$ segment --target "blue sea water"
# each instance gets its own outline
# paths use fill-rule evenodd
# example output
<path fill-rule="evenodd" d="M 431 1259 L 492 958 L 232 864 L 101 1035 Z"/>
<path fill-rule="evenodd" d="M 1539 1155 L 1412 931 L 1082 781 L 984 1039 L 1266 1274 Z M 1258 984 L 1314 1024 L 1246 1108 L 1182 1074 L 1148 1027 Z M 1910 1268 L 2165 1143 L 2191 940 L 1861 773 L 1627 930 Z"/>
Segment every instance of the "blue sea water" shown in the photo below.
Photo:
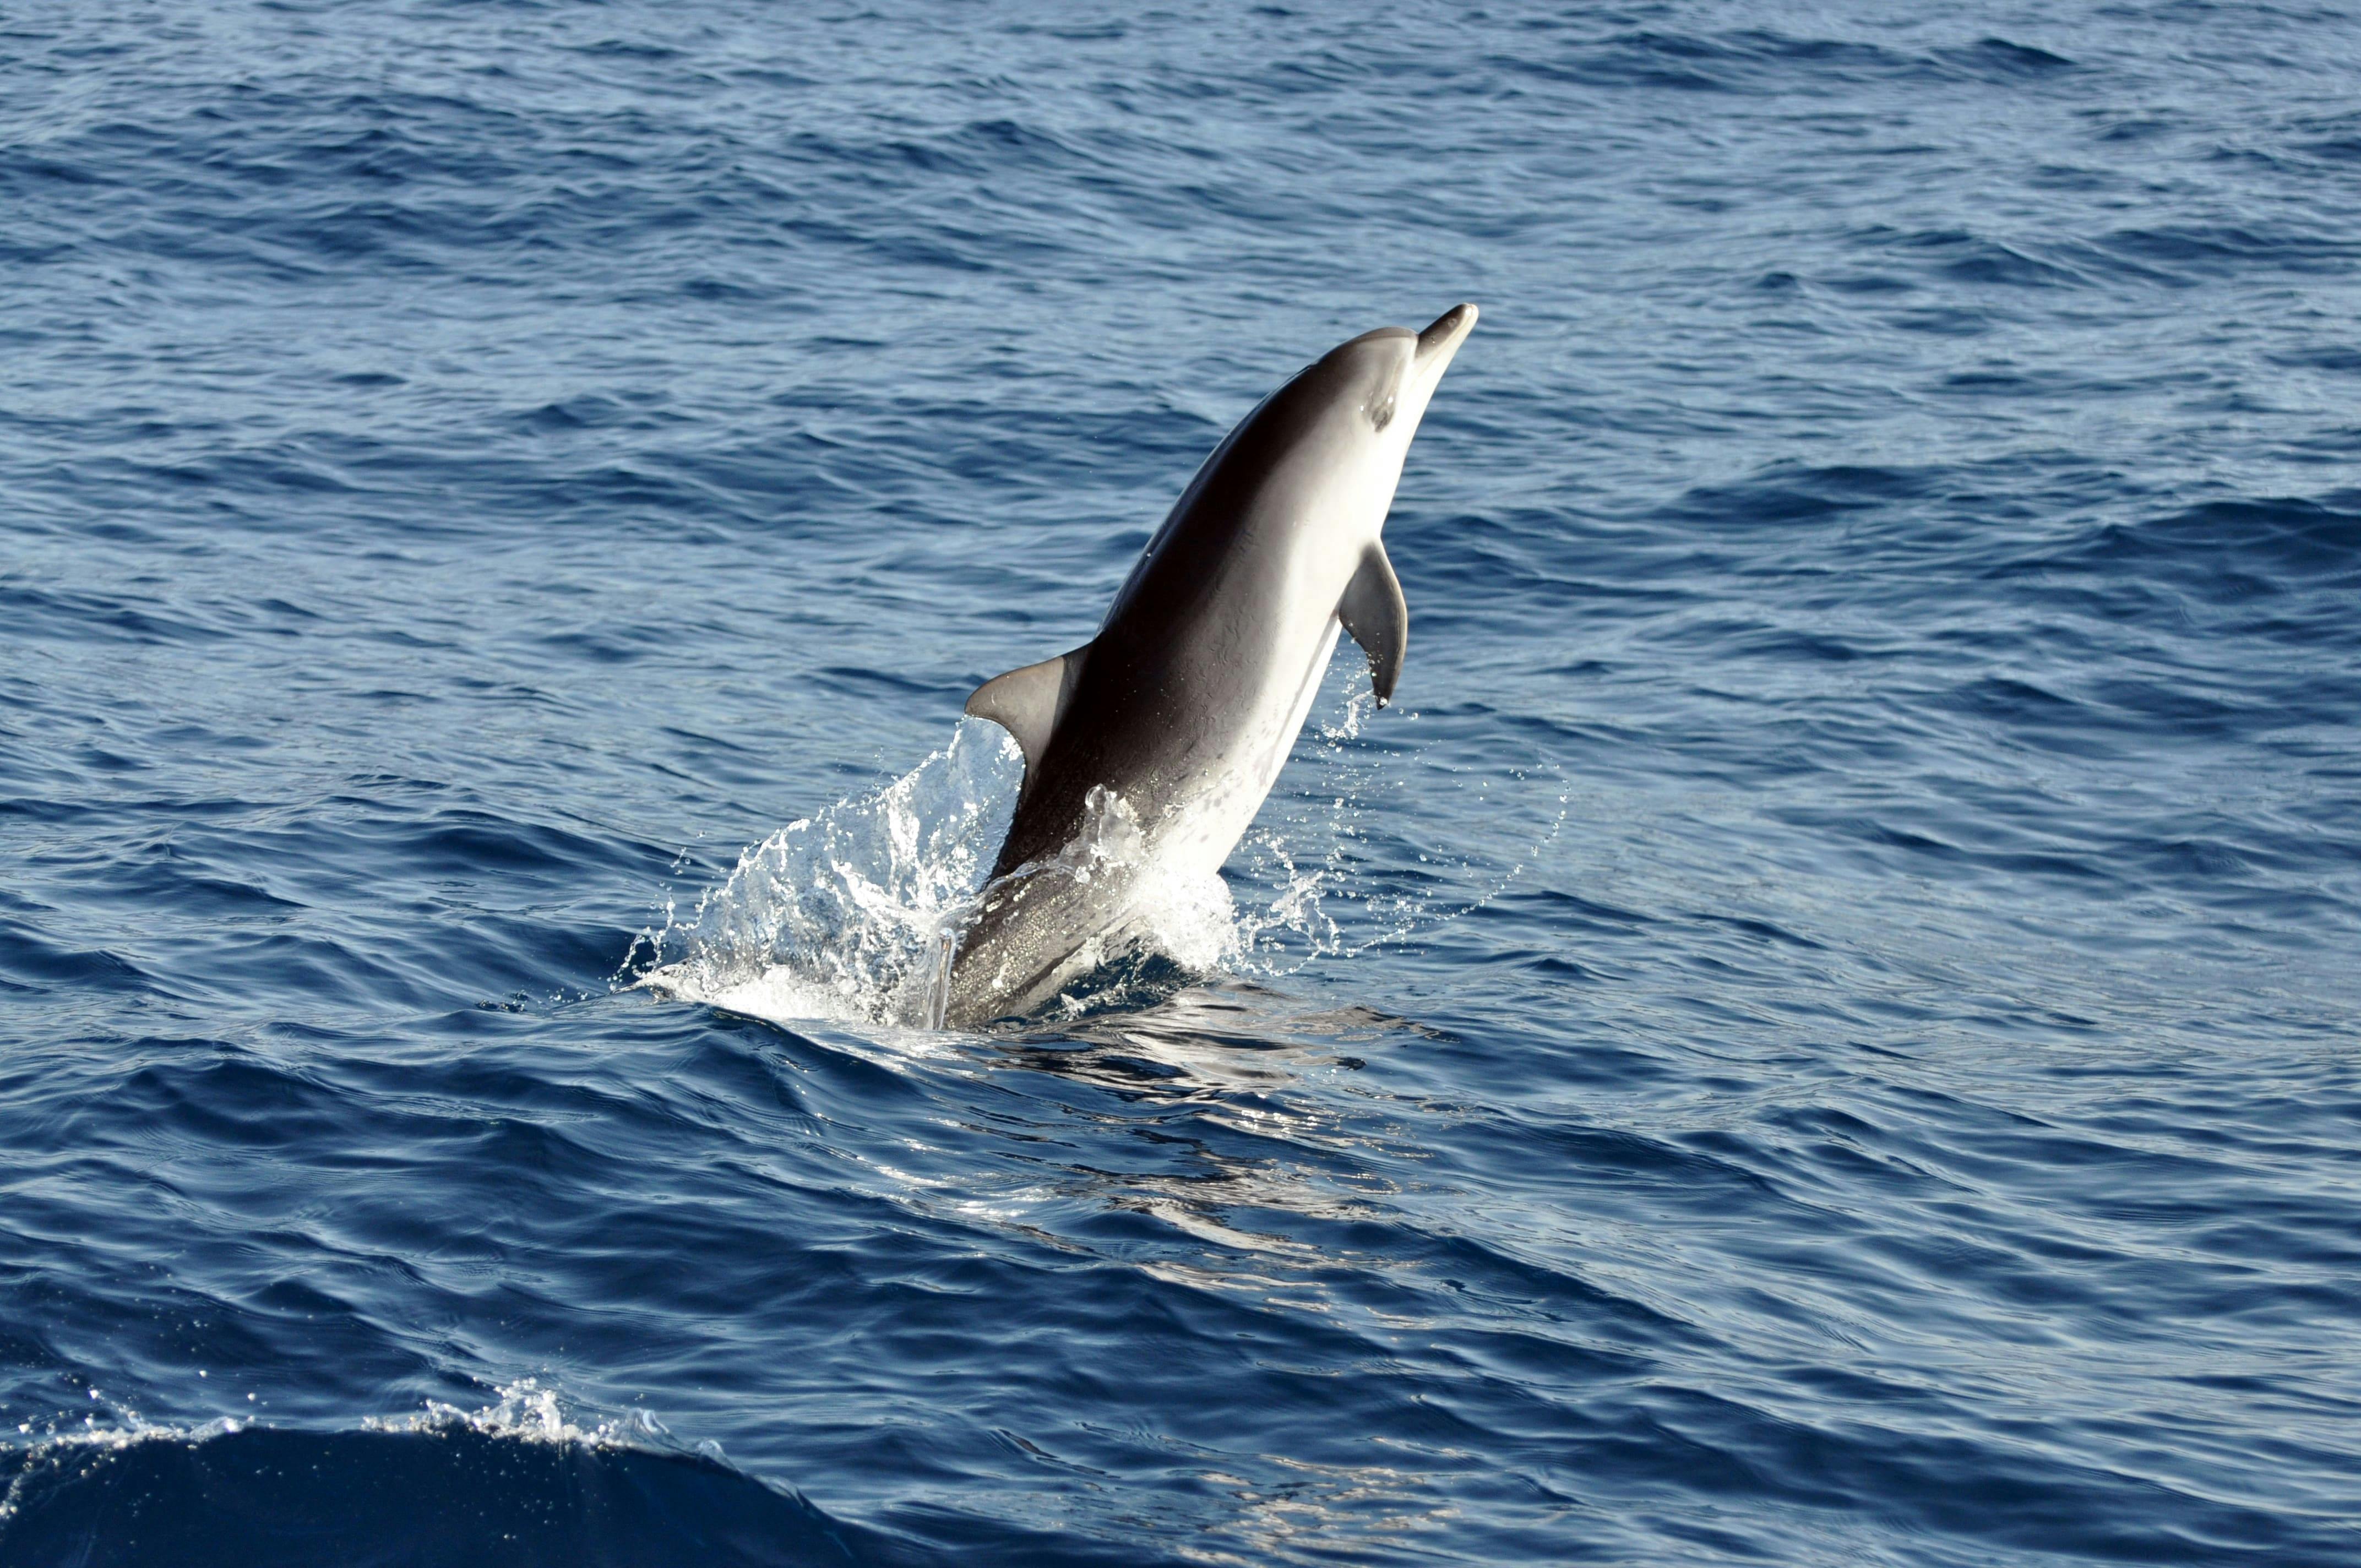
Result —
<path fill-rule="evenodd" d="M 69 3 L 0 12 L 0 1563 L 2352 1564 L 2361 1534 L 2361 19 L 2337 5 L 1629 4 L 1574 7 L 590 5 Z M 980 679 L 1081 642 L 1192 467 L 1253 401 L 1338 340 L 1470 299 L 1485 311 L 1415 444 L 1387 536 L 1413 617 L 1399 701 L 1375 713 L 1351 646 L 1186 960 L 1118 972 L 1018 1028 L 930 1034 L 906 1006 L 929 922 L 968 892 L 1015 785 L 998 732 L 958 716 Z"/>

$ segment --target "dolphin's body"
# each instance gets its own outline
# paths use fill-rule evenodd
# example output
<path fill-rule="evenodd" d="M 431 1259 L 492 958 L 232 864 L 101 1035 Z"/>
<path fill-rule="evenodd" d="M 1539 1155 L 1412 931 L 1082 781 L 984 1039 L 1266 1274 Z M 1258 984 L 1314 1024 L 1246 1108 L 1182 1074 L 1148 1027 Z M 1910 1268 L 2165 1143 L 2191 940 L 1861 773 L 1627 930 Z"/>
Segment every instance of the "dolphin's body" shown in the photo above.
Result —
<path fill-rule="evenodd" d="M 1407 606 L 1379 539 L 1409 446 L 1440 377 L 1477 317 L 1474 305 L 1460 304 L 1419 334 L 1386 327 L 1346 342 L 1299 374 L 1241 421 L 1202 466 L 1117 595 L 1097 635 L 1082 648 L 987 681 L 969 698 L 967 712 L 1002 724 L 1023 749 L 1027 771 L 1011 827 L 949 975 L 943 1021 L 965 1027 L 1030 1009 L 1142 938 L 1140 896 L 1156 876 L 1216 874 L 1266 798 L 1297 738 L 1341 627 L 1365 648 L 1380 705 L 1392 696 L 1407 638 Z"/>

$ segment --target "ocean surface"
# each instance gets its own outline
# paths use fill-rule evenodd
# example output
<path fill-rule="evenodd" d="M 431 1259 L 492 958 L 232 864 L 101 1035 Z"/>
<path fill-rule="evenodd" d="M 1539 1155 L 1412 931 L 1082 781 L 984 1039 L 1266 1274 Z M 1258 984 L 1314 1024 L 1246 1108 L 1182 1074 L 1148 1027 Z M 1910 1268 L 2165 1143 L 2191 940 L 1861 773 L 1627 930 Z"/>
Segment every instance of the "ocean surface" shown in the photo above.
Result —
<path fill-rule="evenodd" d="M 2351 1564 L 2361 1561 L 2361 16 L 2312 4 L 1341 5 L 82 3 L 0 12 L 0 1563 L 47 1564 Z M 1483 307 L 1415 442 L 1386 537 L 1413 617 L 1400 692 L 1379 712 L 1348 642 L 1256 828 L 1167 956 L 1115 966 L 1019 1025 L 930 1032 L 910 999 L 1008 818 L 1017 767 L 999 731 L 960 712 L 980 680 L 1082 642 L 1196 464 L 1254 402 L 1336 342 Z"/>

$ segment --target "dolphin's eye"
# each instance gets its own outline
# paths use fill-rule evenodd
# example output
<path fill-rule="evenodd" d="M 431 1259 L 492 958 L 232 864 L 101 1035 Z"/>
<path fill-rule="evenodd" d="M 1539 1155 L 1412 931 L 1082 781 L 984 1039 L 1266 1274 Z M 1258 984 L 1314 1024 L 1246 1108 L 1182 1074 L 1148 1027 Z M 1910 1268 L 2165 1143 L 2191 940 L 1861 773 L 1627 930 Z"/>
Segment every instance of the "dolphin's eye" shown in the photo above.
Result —
<path fill-rule="evenodd" d="M 1364 406 L 1374 430 L 1383 431 L 1390 422 L 1395 412 L 1396 403 L 1394 395 L 1389 392 L 1381 400 Z"/>

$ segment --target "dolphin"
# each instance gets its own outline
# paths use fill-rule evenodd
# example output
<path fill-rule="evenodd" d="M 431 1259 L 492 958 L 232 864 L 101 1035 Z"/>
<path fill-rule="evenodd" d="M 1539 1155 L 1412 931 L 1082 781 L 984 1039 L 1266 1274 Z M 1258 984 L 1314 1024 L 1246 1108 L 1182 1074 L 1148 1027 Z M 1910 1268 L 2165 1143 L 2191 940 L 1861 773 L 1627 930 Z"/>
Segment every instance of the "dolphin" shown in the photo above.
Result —
<path fill-rule="evenodd" d="M 1478 316 L 1463 302 L 1418 333 L 1388 326 L 1349 340 L 1300 372 L 1237 423 L 1200 467 L 1116 595 L 1096 636 L 1079 649 L 998 675 L 974 690 L 964 711 L 1004 726 L 1022 751 L 1026 768 L 1011 827 L 934 1000 L 940 1023 L 964 1028 L 1033 1009 L 1097 966 L 1149 938 L 1143 906 L 1161 878 L 1216 876 L 1275 783 L 1304 721 L 1341 629 L 1366 651 L 1378 705 L 1392 697 L 1408 639 L 1408 607 L 1380 538 L 1410 444 L 1439 380 Z"/>

